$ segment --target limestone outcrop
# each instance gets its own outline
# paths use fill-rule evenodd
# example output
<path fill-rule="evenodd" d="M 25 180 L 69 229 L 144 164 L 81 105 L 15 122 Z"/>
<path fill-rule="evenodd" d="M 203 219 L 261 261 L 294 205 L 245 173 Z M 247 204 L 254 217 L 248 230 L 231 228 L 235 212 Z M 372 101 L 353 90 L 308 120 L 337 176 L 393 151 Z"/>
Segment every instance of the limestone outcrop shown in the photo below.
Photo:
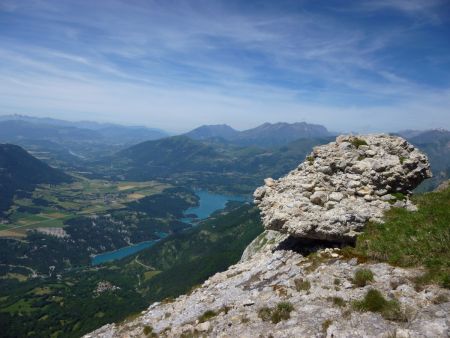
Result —
<path fill-rule="evenodd" d="M 279 180 L 266 179 L 264 186 L 257 189 L 254 194 L 255 203 L 260 207 L 264 228 L 283 232 L 295 237 L 344 242 L 353 241 L 363 228 L 367 221 L 380 222 L 385 211 L 393 206 L 415 209 L 408 197 L 412 190 L 426 178 L 432 177 L 427 157 L 412 145 L 400 137 L 378 134 L 377 135 L 339 136 L 334 142 L 315 148 L 305 161 L 287 175 Z"/>
<path fill-rule="evenodd" d="M 420 274 L 421 270 L 396 268 L 383 263 L 371 264 L 357 264 L 356 259 L 350 260 L 342 259 L 339 249 L 325 249 L 310 259 L 291 251 L 278 251 L 261 253 L 246 261 L 230 267 L 227 271 L 214 275 L 191 294 L 181 296 L 172 302 L 155 303 L 139 317 L 126 323 L 107 325 L 84 337 L 89 338 L 178 337 L 220 337 L 224 338 L 245 337 L 297 337 L 301 338 L 320 337 L 368 337 L 443 338 L 448 336 L 450 313 L 449 291 L 432 285 L 420 291 L 414 288 L 413 279 Z M 353 309 L 352 302 L 362 300 L 371 289 L 379 290 L 386 299 L 397 298 L 402 306 L 389 318 L 384 318 L 379 312 L 360 312 Z M 355 272 L 361 268 L 370 269 L 374 275 L 374 280 L 365 286 L 357 286 L 352 281 Z M 281 302 L 289 311 L 289 315 L 281 318 L 268 316 L 270 309 L 276 308 Z"/>

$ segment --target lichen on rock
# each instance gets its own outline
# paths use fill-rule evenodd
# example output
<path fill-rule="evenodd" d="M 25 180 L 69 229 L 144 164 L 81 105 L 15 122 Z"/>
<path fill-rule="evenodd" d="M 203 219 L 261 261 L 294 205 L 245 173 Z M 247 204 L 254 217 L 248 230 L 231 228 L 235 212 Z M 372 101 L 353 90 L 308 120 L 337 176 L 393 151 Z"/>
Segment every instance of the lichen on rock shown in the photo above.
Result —
<path fill-rule="evenodd" d="M 412 190 L 427 178 L 432 176 L 427 157 L 407 141 L 399 137 L 382 134 L 354 136 L 350 135 L 337 137 L 336 141 L 315 148 L 305 161 L 287 175 L 277 180 L 265 180 L 266 184 L 255 191 L 254 196 L 255 202 L 260 208 L 265 228 L 286 233 L 294 237 L 346 242 L 353 241 L 362 230 L 367 221 L 381 222 L 384 212 L 393 206 L 415 209 L 408 197 Z"/>

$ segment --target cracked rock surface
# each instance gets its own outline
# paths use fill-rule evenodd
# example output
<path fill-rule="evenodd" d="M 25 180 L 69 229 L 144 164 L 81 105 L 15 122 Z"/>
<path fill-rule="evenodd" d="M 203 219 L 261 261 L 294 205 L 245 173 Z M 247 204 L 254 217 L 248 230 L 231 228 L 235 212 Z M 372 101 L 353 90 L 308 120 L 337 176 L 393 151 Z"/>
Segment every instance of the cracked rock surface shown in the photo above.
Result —
<path fill-rule="evenodd" d="M 448 337 L 450 316 L 449 291 L 435 286 L 428 286 L 422 291 L 415 290 L 412 281 L 421 271 L 417 269 L 400 269 L 383 263 L 371 264 L 357 264 L 356 259 L 346 260 L 341 257 L 339 249 L 326 249 L 319 252 L 314 259 L 304 257 L 294 252 L 281 250 L 256 254 L 253 258 L 230 267 L 227 271 L 214 275 L 191 294 L 181 296 L 171 303 L 155 303 L 138 318 L 124 324 L 109 324 L 84 337 L 89 338 L 145 337 L 144 330 L 147 325 L 160 337 L 307 337 L 411 337 L 427 337 L 431 338 Z M 369 289 L 378 289 L 386 299 L 398 299 L 403 314 L 395 320 L 388 320 L 375 312 L 359 312 L 353 309 L 352 302 L 363 298 Z M 289 302 L 293 308 L 288 318 L 277 323 L 260 318 L 259 309 L 276 307 L 280 302 Z M 363 287 L 355 286 L 352 281 L 355 271 L 362 268 L 370 269 L 374 275 L 374 281 Z M 214 315 L 202 323 L 198 319 L 207 311 L 214 311 Z"/>
<path fill-rule="evenodd" d="M 376 135 L 340 136 L 334 142 L 315 148 L 305 161 L 287 175 L 278 180 L 266 179 L 264 186 L 257 189 L 254 194 L 255 203 L 260 207 L 264 228 L 283 232 L 295 237 L 346 242 L 353 241 L 362 230 L 367 221 L 381 222 L 383 213 L 393 206 L 414 210 L 415 206 L 409 201 L 408 194 L 426 178 L 432 177 L 427 157 L 412 145 L 400 137 L 378 134 Z"/>

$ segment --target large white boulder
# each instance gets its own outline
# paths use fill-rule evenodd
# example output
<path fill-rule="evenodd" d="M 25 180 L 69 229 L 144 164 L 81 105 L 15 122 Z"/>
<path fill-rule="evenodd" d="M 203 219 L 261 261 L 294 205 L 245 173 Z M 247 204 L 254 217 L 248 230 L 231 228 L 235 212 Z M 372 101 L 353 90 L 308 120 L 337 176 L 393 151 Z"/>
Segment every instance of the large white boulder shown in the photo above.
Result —
<path fill-rule="evenodd" d="M 354 240 L 356 235 L 360 233 L 367 221 L 381 221 L 384 212 L 392 206 L 414 208 L 408 198 L 411 191 L 426 178 L 432 177 L 427 157 L 407 141 L 399 137 L 382 134 L 376 135 L 338 136 L 335 142 L 315 148 L 305 161 L 287 175 L 279 180 L 266 180 L 266 184 L 254 192 L 255 203 L 260 207 L 264 228 L 282 232 L 296 237 L 344 242 Z"/>

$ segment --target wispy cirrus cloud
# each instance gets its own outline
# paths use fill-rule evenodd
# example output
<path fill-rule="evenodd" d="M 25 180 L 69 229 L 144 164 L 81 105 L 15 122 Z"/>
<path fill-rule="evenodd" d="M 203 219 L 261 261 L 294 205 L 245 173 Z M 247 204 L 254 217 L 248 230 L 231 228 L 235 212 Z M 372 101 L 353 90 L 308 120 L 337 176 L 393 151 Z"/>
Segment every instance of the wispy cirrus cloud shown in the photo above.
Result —
<path fill-rule="evenodd" d="M 444 2 L 432 1 L 426 4 L 416 1 L 365 1 L 343 7 L 341 2 L 319 1 L 253 3 L 196 1 L 136 1 L 113 0 L 107 2 L 32 0 L 20 3 L 4 0 L 0 9 L 0 111 L 43 114 L 73 119 L 86 118 L 147 124 L 172 129 L 190 128 L 203 123 L 229 123 L 237 127 L 248 127 L 264 121 L 303 120 L 322 123 L 336 129 L 389 129 L 405 125 L 405 118 L 410 120 L 408 127 L 423 126 L 426 111 L 433 110 L 432 126 L 450 127 L 448 112 L 450 77 L 449 48 L 446 36 L 449 31 L 448 23 L 440 14 L 449 8 Z M 439 21 L 418 24 L 413 12 L 423 12 L 438 14 Z"/>

